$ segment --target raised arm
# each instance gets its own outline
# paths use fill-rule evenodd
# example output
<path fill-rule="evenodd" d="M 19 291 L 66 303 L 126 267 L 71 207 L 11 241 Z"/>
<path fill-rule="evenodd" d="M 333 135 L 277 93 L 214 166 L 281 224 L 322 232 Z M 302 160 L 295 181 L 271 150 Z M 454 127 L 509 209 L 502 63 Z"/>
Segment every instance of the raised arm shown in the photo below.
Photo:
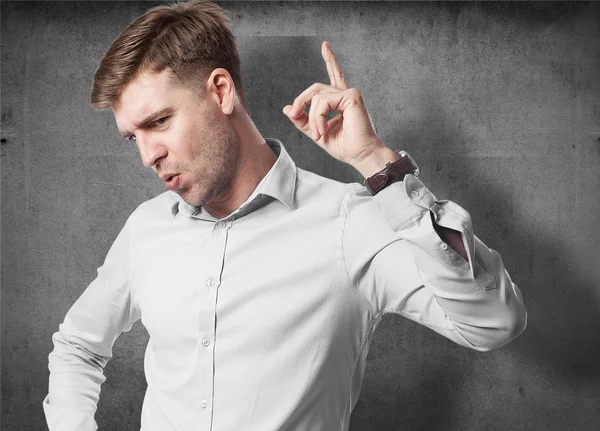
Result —
<path fill-rule="evenodd" d="M 475 236 L 468 212 L 453 202 L 438 200 L 415 175 L 407 174 L 404 180 L 391 184 L 372 197 L 365 188 L 357 188 L 342 209 L 344 219 L 344 256 L 349 279 L 370 303 L 376 315 L 391 312 L 399 313 L 431 328 L 460 344 L 479 350 L 488 350 L 505 344 L 523 331 L 526 324 L 526 313 L 520 292 L 507 273 L 500 255 L 486 246 Z M 294 125 L 335 158 L 353 166 L 367 179 L 398 159 L 399 155 L 386 146 L 377 136 L 359 91 L 349 87 L 329 45 L 325 42 L 322 46 L 322 54 L 328 70 L 330 85 L 313 84 L 282 110 Z M 331 111 L 339 112 L 331 120 L 326 119 Z M 303 109 L 310 104 L 309 113 Z"/>
<path fill-rule="evenodd" d="M 482 351 L 498 348 L 518 336 L 525 328 L 527 315 L 519 288 L 512 281 L 504 266 L 501 256 L 478 239 L 474 234 L 469 214 L 460 206 L 450 201 L 439 201 L 414 175 L 408 175 L 403 182 L 392 184 L 372 198 L 364 189 L 356 189 L 344 210 L 345 224 L 343 246 L 347 272 L 352 283 L 368 301 L 376 314 L 396 313 L 422 324 L 461 345 Z M 438 236 L 436 225 L 451 229 L 459 233 L 468 259 L 464 258 Z"/>

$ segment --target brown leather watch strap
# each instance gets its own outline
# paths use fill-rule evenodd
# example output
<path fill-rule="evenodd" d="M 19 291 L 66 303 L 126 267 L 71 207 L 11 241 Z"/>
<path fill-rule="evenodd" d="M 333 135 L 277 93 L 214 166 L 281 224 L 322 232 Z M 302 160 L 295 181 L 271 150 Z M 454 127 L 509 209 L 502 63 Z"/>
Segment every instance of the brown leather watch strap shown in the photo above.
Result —
<path fill-rule="evenodd" d="M 418 175 L 418 168 L 407 153 L 400 152 L 400 158 L 393 163 L 389 162 L 386 164 L 385 168 L 365 180 L 365 185 L 369 192 L 374 195 L 389 185 L 395 182 L 402 181 L 407 174 L 413 174 Z"/>

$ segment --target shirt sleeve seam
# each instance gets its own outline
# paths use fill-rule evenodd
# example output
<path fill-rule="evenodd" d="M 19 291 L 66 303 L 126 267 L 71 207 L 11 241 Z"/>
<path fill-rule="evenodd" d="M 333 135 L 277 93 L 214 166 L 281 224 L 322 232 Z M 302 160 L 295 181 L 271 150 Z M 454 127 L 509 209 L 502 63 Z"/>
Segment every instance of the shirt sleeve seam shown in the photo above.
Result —
<path fill-rule="evenodd" d="M 369 341 L 372 338 L 377 322 L 383 317 L 384 313 L 382 312 L 377 312 L 371 320 L 370 318 L 368 329 L 363 337 L 361 341 L 361 345 L 358 353 L 356 357 L 351 371 L 348 377 L 347 387 L 346 392 L 344 404 L 344 408 L 342 410 L 342 415 L 347 410 L 350 399 L 351 394 L 352 380 L 356 367 L 361 356 L 363 352 Z"/>
<path fill-rule="evenodd" d="M 361 188 L 356 186 L 354 188 L 350 188 L 344 195 L 340 207 L 340 212 L 339 216 L 342 218 L 341 222 L 339 243 L 340 251 L 340 256 L 342 265 L 343 273 L 342 277 L 346 280 L 354 294 L 359 296 L 362 300 L 360 301 L 366 304 L 368 310 L 373 313 L 378 314 L 379 310 L 367 299 L 353 281 L 348 272 L 345 256 L 344 241 L 346 224 L 348 216 L 350 203 L 352 199 Z"/>
<path fill-rule="evenodd" d="M 392 314 L 400 315 L 406 318 L 419 324 L 430 328 L 434 328 L 440 330 L 452 331 L 456 330 L 456 326 L 453 324 L 450 326 L 446 326 L 438 325 L 431 323 L 419 318 L 417 314 L 410 312 L 387 308 L 381 311 L 383 315 Z"/>
<path fill-rule="evenodd" d="M 127 254 L 127 288 L 129 292 L 129 296 L 130 304 L 128 312 L 127 320 L 130 321 L 132 312 L 134 312 L 137 307 L 136 302 L 136 298 L 132 289 L 131 276 L 131 256 L 132 244 L 131 237 L 132 237 L 131 233 L 132 226 L 127 230 L 128 238 L 127 245 L 128 245 Z M 135 321 L 130 324 L 133 325 Z"/>
<path fill-rule="evenodd" d="M 127 313 L 124 320 L 121 323 L 123 324 L 115 336 L 113 344 L 120 335 L 124 332 L 128 332 L 139 318 L 136 312 L 137 307 L 136 300 L 132 287 L 131 278 L 131 261 L 132 239 L 131 241 L 133 224 L 132 222 L 133 214 L 126 222 L 125 226 L 127 237 L 127 247 L 125 261 L 127 267 L 125 272 L 126 274 L 126 284 L 125 289 L 127 289 L 128 295 Z M 139 312 L 141 318 L 141 311 L 140 313 Z"/>

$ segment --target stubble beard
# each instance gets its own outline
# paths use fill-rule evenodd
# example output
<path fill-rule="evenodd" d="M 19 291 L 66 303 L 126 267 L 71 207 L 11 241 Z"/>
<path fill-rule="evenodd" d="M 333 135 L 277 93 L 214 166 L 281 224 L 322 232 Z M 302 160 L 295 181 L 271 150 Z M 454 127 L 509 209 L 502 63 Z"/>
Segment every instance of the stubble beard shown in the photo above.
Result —
<path fill-rule="evenodd" d="M 200 175 L 197 185 L 197 190 L 191 196 L 181 197 L 190 205 L 199 207 L 224 197 L 231 188 L 238 171 L 239 148 L 236 138 L 232 130 L 223 130 L 208 139 L 211 139 L 206 148 L 202 150 L 203 156 L 200 163 L 195 166 L 191 166 L 191 169 Z"/>

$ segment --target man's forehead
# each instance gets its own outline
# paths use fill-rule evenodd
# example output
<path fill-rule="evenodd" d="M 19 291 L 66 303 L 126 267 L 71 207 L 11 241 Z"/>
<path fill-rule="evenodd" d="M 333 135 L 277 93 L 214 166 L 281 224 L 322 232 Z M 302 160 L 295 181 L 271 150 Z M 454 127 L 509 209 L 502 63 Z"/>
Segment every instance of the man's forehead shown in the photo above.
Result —
<path fill-rule="evenodd" d="M 178 98 L 176 94 L 177 90 L 173 84 L 169 71 L 155 72 L 141 72 L 125 86 L 119 98 L 113 103 L 112 110 L 119 129 L 122 135 L 130 134 L 129 130 L 136 127 L 146 119 L 159 112 L 174 108 Z"/>
<path fill-rule="evenodd" d="M 133 106 L 153 102 L 153 97 L 160 101 L 164 96 L 168 95 L 172 86 L 168 71 L 156 72 L 149 72 L 139 72 L 130 82 L 126 84 L 118 98 L 113 104 L 113 110 L 119 110 L 128 109 Z"/>

